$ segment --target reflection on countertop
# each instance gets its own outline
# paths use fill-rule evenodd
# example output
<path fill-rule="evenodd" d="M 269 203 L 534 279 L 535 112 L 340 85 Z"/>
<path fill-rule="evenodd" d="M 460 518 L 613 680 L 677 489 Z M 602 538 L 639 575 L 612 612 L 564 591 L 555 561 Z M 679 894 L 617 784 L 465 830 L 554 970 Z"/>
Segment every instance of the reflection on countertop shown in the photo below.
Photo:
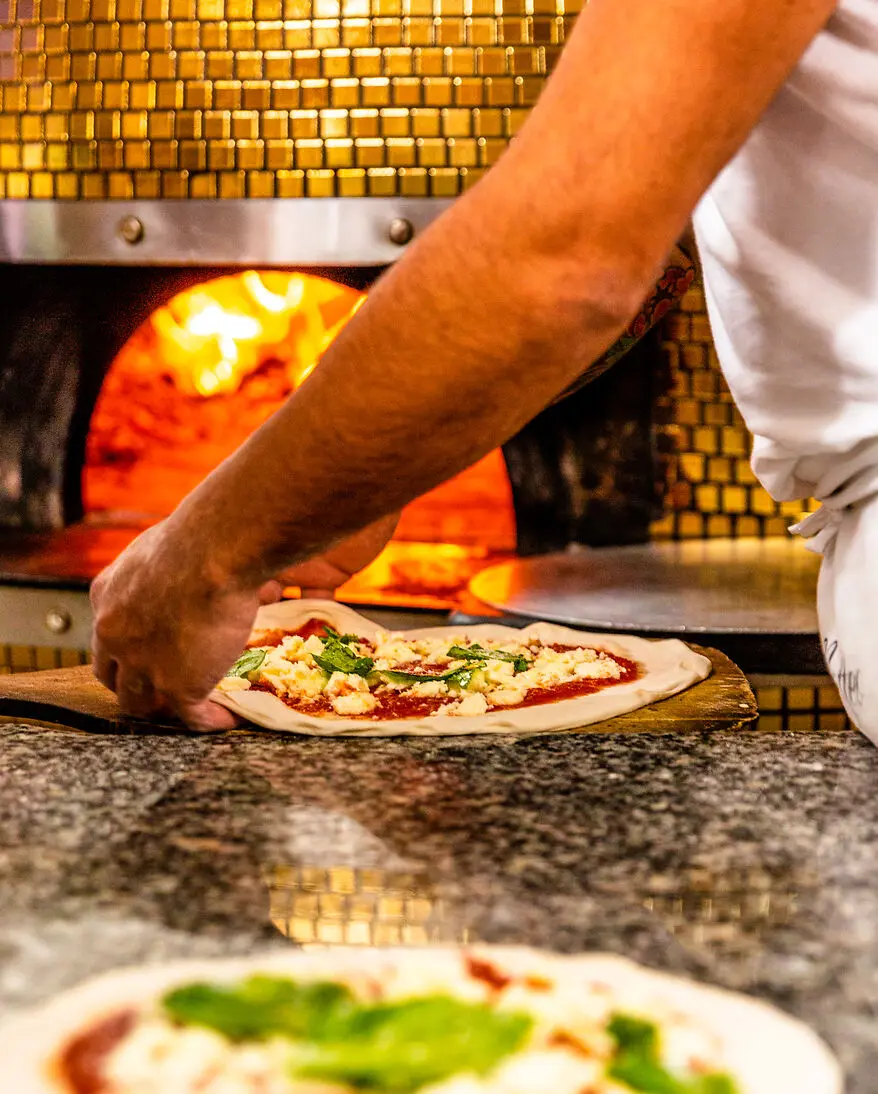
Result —
<path fill-rule="evenodd" d="M 242 953 L 259 946 L 316 940 L 399 944 L 473 939 L 544 946 L 566 951 L 602 949 L 769 999 L 815 1026 L 839 1052 L 849 1076 L 849 1094 L 872 1094 L 878 1050 L 878 793 L 878 752 L 855 732 L 651 735 L 561 735 L 535 739 L 317 740 L 241 733 L 222 737 L 102 737 L 34 726 L 2 725 L 0 734 L 0 1009 L 10 1013 L 100 970 L 173 956 Z"/>

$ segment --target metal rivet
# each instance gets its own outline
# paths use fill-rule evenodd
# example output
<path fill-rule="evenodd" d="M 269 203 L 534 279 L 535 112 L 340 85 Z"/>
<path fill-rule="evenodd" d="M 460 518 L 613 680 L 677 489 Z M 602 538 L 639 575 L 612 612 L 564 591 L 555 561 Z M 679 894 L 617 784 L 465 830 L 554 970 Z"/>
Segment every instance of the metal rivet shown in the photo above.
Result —
<path fill-rule="evenodd" d="M 392 243 L 402 246 L 406 244 L 413 238 L 415 231 L 411 222 L 403 218 L 394 218 L 390 223 L 388 235 Z"/>
<path fill-rule="evenodd" d="M 69 612 L 63 608 L 53 608 L 48 611 L 45 618 L 45 627 L 53 634 L 59 635 L 66 632 L 71 628 L 73 621 Z"/>
<path fill-rule="evenodd" d="M 132 245 L 139 243 L 144 237 L 145 231 L 144 226 L 141 220 L 134 215 L 124 217 L 119 223 L 118 228 L 118 235 L 126 242 Z"/>

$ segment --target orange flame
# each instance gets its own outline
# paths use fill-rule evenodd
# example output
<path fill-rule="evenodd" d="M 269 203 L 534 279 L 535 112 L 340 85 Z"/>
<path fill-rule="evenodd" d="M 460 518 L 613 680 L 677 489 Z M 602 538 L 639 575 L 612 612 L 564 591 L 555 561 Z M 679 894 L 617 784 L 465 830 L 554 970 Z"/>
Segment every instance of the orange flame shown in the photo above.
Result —
<path fill-rule="evenodd" d="M 246 378 L 269 360 L 279 360 L 285 365 L 292 386 L 299 386 L 314 368 L 324 351 L 365 299 L 365 294 L 312 275 L 250 272 L 224 277 L 181 293 L 151 316 L 152 331 L 157 340 L 156 358 L 182 392 L 192 395 L 210 396 L 235 392 Z"/>

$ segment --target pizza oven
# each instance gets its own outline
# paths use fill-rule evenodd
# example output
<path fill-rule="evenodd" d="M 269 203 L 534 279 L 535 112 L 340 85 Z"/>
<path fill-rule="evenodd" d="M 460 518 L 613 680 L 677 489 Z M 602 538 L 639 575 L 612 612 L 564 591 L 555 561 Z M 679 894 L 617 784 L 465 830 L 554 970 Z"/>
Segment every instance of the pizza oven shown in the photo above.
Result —
<path fill-rule="evenodd" d="M 161 517 L 301 382 L 379 275 L 432 220 L 494 163 L 525 119 L 582 4 L 576 0 L 0 0 L 0 298 L 4 335 L 0 373 L 0 644 L 84 650 L 89 623 L 85 592 L 88 580 L 142 528 Z M 619 413 L 642 424 L 611 452 L 601 393 L 550 412 L 474 468 L 410 506 L 387 556 L 345 592 L 351 601 L 420 610 L 458 606 L 470 575 L 490 561 L 567 546 L 571 541 L 624 542 L 645 538 L 656 509 L 654 474 L 636 486 L 651 449 L 651 399 L 631 385 Z M 602 469 L 584 483 L 581 470 L 599 451 Z M 608 466 L 631 482 L 607 489 Z"/>
<path fill-rule="evenodd" d="M 87 581 L 141 529 L 159 518 L 305 377 L 380 275 L 418 234 L 497 160 L 527 117 L 582 5 L 582 0 L 0 0 L 0 587 L 0 673 L 84 660 L 90 629 Z M 775 505 L 753 479 L 748 462 L 749 438 L 719 374 L 700 287 L 619 365 L 547 412 L 475 467 L 411 505 L 387 554 L 343 591 L 348 602 L 402 612 L 483 611 L 466 590 L 471 576 L 491 563 L 575 547 L 782 536 L 799 508 Z"/>

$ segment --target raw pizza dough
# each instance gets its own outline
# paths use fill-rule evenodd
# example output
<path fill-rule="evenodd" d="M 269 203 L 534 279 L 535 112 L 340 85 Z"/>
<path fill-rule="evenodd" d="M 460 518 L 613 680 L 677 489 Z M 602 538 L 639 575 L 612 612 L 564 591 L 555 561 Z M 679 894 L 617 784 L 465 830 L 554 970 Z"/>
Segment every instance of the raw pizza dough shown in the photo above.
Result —
<path fill-rule="evenodd" d="M 584 632 L 548 623 L 538 623 L 521 630 L 495 624 L 406 630 L 406 637 L 489 639 L 510 640 L 532 635 L 545 642 L 593 646 L 639 663 L 642 674 L 638 680 L 611 686 L 585 696 L 521 708 L 495 709 L 481 715 L 380 720 L 334 716 L 316 717 L 294 710 L 275 695 L 264 691 L 213 692 L 210 698 L 256 725 L 271 730 L 321 736 L 351 735 L 362 736 L 440 736 L 485 733 L 529 734 L 578 728 L 628 713 L 675 694 L 708 677 L 712 663 L 679 640 L 650 641 L 632 636 L 612 636 Z M 303 600 L 283 602 L 263 607 L 258 612 L 253 634 L 278 629 L 292 631 L 314 618 L 323 619 L 337 630 L 372 639 L 379 627 L 351 609 L 333 601 Z"/>
<path fill-rule="evenodd" d="M 465 950 L 454 947 L 408 948 L 309 947 L 307 951 L 272 951 L 243 959 L 186 962 L 114 972 L 87 983 L 0 1027 L 0 1053 L 4 1091 L 16 1094 L 71 1094 L 71 1088 L 59 1076 L 58 1056 L 72 1040 L 121 1011 L 150 1005 L 171 989 L 191 982 L 233 983 L 256 973 L 304 981 L 329 979 L 361 986 L 365 977 L 382 985 L 382 991 L 397 1000 L 436 993 L 473 1000 L 472 958 L 513 981 L 504 991 L 518 990 L 514 982 L 550 984 L 541 989 L 548 1011 L 542 1005 L 533 1013 L 549 1015 L 552 1025 L 570 1023 L 570 1009 L 578 1013 L 577 998 L 588 1013 L 594 1013 L 585 1001 L 590 993 L 611 994 L 600 1003 L 602 1009 L 636 1014 L 655 1023 L 667 1035 L 676 1020 L 710 1042 L 709 1070 L 723 1070 L 735 1079 L 738 1094 L 842 1094 L 841 1068 L 824 1043 L 807 1027 L 767 1005 L 742 996 L 648 970 L 622 958 L 601 954 L 566 956 L 519 947 L 476 946 Z M 488 1094 L 506 1094 L 505 1087 L 489 1075 L 477 1085 Z M 516 1005 L 526 1010 L 528 995 L 516 997 Z M 543 1053 L 539 1074 L 547 1062 Z M 527 1088 L 546 1094 L 531 1083 Z"/>

